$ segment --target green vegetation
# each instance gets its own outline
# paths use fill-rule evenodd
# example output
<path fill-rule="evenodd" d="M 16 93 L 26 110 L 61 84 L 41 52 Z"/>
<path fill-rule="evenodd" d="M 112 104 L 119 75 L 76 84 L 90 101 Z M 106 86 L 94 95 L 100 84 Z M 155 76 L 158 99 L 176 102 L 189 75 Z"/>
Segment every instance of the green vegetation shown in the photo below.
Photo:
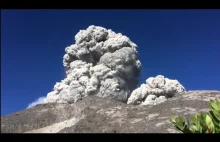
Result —
<path fill-rule="evenodd" d="M 190 121 L 183 117 L 179 117 L 171 116 L 170 122 L 179 130 L 184 133 L 220 133 L 220 101 L 218 100 L 211 100 L 210 107 L 210 111 L 209 112 L 205 112 L 197 113 L 192 117 Z"/>

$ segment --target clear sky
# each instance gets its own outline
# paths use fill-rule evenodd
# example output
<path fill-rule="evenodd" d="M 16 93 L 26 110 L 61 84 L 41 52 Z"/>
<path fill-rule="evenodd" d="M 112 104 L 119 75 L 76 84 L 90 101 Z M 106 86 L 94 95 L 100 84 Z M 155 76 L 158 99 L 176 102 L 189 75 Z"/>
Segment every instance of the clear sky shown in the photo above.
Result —
<path fill-rule="evenodd" d="M 1 92 L 1 115 L 9 114 L 26 108 L 28 104 L 40 97 L 45 96 L 51 91 L 55 83 L 65 78 L 65 73 L 62 61 L 65 47 L 74 43 L 74 35 L 81 29 L 85 29 L 90 25 L 102 26 L 106 28 L 123 34 L 129 37 L 132 41 L 138 45 L 139 57 L 143 66 L 140 78 L 140 83 L 144 83 L 148 77 L 155 76 L 160 74 L 172 79 L 176 79 L 188 90 L 220 90 L 220 10 L 2 10 L 1 13 Z"/>

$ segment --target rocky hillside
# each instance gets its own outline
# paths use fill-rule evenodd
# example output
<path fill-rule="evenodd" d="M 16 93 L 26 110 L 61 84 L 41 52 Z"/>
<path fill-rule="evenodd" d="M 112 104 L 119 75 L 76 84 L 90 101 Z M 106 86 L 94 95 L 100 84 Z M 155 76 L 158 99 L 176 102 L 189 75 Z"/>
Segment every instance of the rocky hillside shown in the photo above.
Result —
<path fill-rule="evenodd" d="M 220 91 L 190 91 L 183 94 L 176 95 L 168 100 L 157 105 L 133 105 L 119 102 L 115 100 L 93 96 L 89 96 L 73 104 L 60 104 L 56 103 L 42 104 L 36 106 L 32 108 L 17 112 L 13 114 L 1 117 L 1 133 L 177 133 L 176 129 L 171 124 L 169 120 L 170 116 L 174 115 L 190 117 L 196 112 L 208 110 L 208 106 L 210 99 L 220 99 Z"/>

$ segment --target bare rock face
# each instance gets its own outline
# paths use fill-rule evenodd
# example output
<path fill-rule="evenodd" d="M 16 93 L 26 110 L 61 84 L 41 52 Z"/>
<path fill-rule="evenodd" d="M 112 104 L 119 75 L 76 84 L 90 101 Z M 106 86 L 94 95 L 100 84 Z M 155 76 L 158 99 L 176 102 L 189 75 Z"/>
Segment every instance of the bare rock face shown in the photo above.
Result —
<path fill-rule="evenodd" d="M 74 103 L 89 95 L 95 95 L 100 97 L 109 98 L 113 98 L 119 101 L 126 103 L 128 98 L 132 91 L 136 86 L 138 82 L 136 78 L 138 77 L 141 68 L 141 64 L 137 56 L 137 45 L 131 41 L 128 37 L 120 33 L 116 33 L 111 30 L 108 30 L 102 27 L 92 25 L 85 30 L 80 30 L 75 36 L 75 44 L 68 46 L 65 50 L 65 54 L 63 58 L 63 64 L 65 68 L 67 76 L 64 80 L 56 83 L 52 92 L 48 93 L 45 102 L 48 103 L 56 102 L 59 103 Z"/>
<path fill-rule="evenodd" d="M 170 115 L 181 116 L 189 118 L 197 112 L 203 112 L 208 111 L 210 100 L 216 99 L 220 101 L 220 91 L 191 91 L 183 93 L 183 95 L 176 95 L 164 102 L 157 105 L 149 105 L 145 106 L 139 105 L 130 105 L 119 102 L 113 99 L 94 96 L 90 96 L 86 97 L 82 100 L 72 104 L 63 103 L 53 103 L 41 104 L 25 110 L 9 115 L 1 117 L 1 133 L 180 133 L 170 122 Z"/>
<path fill-rule="evenodd" d="M 149 105 L 155 105 L 161 103 L 165 101 L 169 98 L 173 97 L 174 95 L 178 93 L 182 93 L 186 91 L 184 87 L 176 80 L 168 79 L 161 75 L 157 75 L 154 79 L 154 77 L 151 77 L 146 80 L 146 84 L 142 84 L 139 88 L 135 89 L 131 94 L 131 95 L 128 100 L 127 104 L 132 104 Z"/>

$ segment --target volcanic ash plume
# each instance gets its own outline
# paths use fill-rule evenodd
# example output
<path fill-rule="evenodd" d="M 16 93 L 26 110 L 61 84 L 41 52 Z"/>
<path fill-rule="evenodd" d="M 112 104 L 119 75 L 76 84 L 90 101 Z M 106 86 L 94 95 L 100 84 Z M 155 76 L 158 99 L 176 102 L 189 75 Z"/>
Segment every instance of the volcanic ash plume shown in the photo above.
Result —
<path fill-rule="evenodd" d="M 63 58 L 63 64 L 65 68 L 67 76 L 64 80 L 55 84 L 53 91 L 47 94 L 45 101 L 47 102 L 70 103 L 74 103 L 83 98 L 89 95 L 96 95 L 100 97 L 110 97 L 122 102 L 126 102 L 132 90 L 136 88 L 137 82 L 138 84 L 137 78 L 139 75 L 141 67 L 141 64 L 137 56 L 137 45 L 132 42 L 129 38 L 125 36 L 120 33 L 116 33 L 111 30 L 108 30 L 102 27 L 92 25 L 85 30 L 80 30 L 75 36 L 75 44 L 70 46 L 65 49 L 65 54 Z"/>
<path fill-rule="evenodd" d="M 176 80 L 168 79 L 161 75 L 157 75 L 154 79 L 154 77 L 151 77 L 146 80 L 146 84 L 142 84 L 139 88 L 135 89 L 131 94 L 131 95 L 128 100 L 127 104 L 132 104 L 149 105 L 155 105 L 161 103 L 165 101 L 169 98 L 174 96 L 176 93 L 180 93 L 185 92 L 185 88 Z"/>

